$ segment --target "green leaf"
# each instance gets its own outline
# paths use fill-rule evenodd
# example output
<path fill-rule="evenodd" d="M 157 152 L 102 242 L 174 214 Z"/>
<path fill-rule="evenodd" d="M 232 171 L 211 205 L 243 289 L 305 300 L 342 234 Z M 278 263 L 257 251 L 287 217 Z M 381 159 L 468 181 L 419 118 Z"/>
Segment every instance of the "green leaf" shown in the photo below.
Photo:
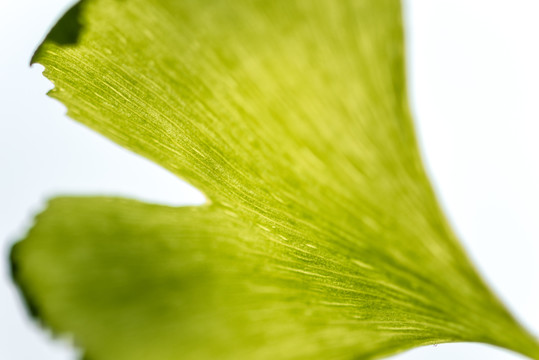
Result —
<path fill-rule="evenodd" d="M 115 198 L 61 198 L 52 200 L 26 238 L 12 249 L 13 274 L 34 314 L 57 334 L 71 334 L 90 360 L 185 359 L 370 359 L 426 344 L 460 341 L 477 341 L 504 347 L 539 360 L 539 344 L 504 309 L 473 269 L 442 214 L 422 166 L 409 114 L 403 62 L 403 38 L 399 0 L 312 1 L 200 0 L 86 0 L 64 15 L 32 59 L 46 66 L 44 73 L 56 86 L 49 94 L 67 106 L 69 115 L 125 147 L 152 160 L 198 187 L 209 199 L 202 207 L 171 208 Z"/>

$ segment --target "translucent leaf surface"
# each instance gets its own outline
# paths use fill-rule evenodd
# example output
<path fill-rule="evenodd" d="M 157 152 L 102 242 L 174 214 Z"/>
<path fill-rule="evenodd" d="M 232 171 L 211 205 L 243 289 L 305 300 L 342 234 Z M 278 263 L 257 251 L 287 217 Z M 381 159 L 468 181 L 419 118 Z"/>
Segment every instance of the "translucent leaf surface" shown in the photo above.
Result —
<path fill-rule="evenodd" d="M 371 359 L 420 345 L 457 341 L 478 341 L 505 347 L 539 360 L 539 345 L 510 316 L 477 275 L 445 221 L 424 172 L 417 149 L 407 103 L 400 4 L 397 0 L 311 1 L 84 0 L 61 19 L 34 56 L 56 87 L 50 93 L 67 106 L 69 115 L 120 144 L 152 160 L 198 187 L 209 199 L 202 207 L 171 208 L 115 198 L 60 198 L 52 201 L 25 239 L 12 249 L 13 274 L 34 313 L 58 334 L 71 334 L 90 360 L 157 359 Z"/>

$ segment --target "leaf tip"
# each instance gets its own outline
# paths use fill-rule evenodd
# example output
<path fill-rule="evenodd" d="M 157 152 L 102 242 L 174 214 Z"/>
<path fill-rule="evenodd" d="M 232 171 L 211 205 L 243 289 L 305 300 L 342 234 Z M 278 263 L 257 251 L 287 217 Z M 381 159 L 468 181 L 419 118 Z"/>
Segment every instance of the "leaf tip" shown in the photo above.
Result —
<path fill-rule="evenodd" d="M 36 298 L 32 294 L 31 285 L 23 275 L 24 248 L 33 235 L 39 225 L 40 220 L 44 217 L 47 211 L 58 201 L 62 201 L 62 197 L 49 199 L 44 206 L 46 207 L 34 216 L 33 221 L 28 232 L 12 245 L 9 251 L 8 258 L 9 256 L 10 278 L 19 290 L 20 296 L 30 316 L 39 322 L 43 321 L 42 320 L 41 312 L 37 303 Z"/>
<path fill-rule="evenodd" d="M 47 43 L 54 43 L 60 46 L 65 46 L 74 45 L 78 42 L 83 26 L 81 19 L 81 14 L 85 1 L 86 0 L 80 0 L 67 11 L 53 27 L 49 32 L 42 43 L 38 47 L 31 58 L 30 65 L 36 64 L 40 60 L 44 47 Z"/>
<path fill-rule="evenodd" d="M 19 263 L 20 256 L 19 256 L 21 245 L 22 240 L 20 240 L 14 244 L 13 244 L 9 252 L 10 274 L 12 280 L 16 285 L 19 290 L 20 295 L 24 305 L 28 313 L 33 319 L 38 320 L 40 318 L 37 304 L 32 300 L 33 298 L 29 293 L 27 284 L 22 280 Z"/>

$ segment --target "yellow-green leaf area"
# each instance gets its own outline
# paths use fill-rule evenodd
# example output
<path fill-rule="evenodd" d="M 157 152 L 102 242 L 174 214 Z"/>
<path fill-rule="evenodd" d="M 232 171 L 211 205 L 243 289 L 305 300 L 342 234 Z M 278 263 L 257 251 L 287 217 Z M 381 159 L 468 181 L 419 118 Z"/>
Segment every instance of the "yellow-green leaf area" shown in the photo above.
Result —
<path fill-rule="evenodd" d="M 209 200 L 199 207 L 169 207 L 116 198 L 92 197 L 53 198 L 30 232 L 12 251 L 13 273 L 32 311 L 57 334 L 70 334 L 89 360 L 258 359 L 374 359 L 416 346 L 457 341 L 477 341 L 504 347 L 539 360 L 538 342 L 515 321 L 477 275 L 443 216 L 427 178 L 418 151 L 407 101 L 400 2 L 396 0 L 285 0 L 268 1 L 246 0 L 84 0 L 64 15 L 32 59 L 46 67 L 44 73 L 56 86 L 49 94 L 67 106 L 69 116 L 125 147 L 157 163 L 199 188 Z"/>

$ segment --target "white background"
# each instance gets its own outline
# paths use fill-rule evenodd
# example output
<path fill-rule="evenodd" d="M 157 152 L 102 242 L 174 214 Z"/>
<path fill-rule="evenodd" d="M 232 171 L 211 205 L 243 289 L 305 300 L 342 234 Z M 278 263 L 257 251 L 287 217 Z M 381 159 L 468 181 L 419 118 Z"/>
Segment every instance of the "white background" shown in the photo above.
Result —
<path fill-rule="evenodd" d="M 409 81 L 413 108 L 425 161 L 441 200 L 457 232 L 482 273 L 510 308 L 535 334 L 539 335 L 539 142 L 539 50 L 539 0 L 407 0 L 405 4 L 405 18 L 407 25 Z M 24 234 L 46 199 L 56 194 L 113 194 L 162 203 L 200 203 L 204 200 L 199 192 L 150 162 L 128 152 L 64 116 L 65 107 L 44 95 L 51 86 L 41 75 L 41 67 L 28 68 L 32 51 L 72 0 L 0 0 L 0 360 L 74 360 L 78 355 L 63 341 L 54 341 L 30 320 L 10 279 L 7 258 L 10 245 Z M 478 344 L 445 344 L 417 349 L 395 357 L 400 360 L 425 359 L 522 359 L 517 355 Z"/>

